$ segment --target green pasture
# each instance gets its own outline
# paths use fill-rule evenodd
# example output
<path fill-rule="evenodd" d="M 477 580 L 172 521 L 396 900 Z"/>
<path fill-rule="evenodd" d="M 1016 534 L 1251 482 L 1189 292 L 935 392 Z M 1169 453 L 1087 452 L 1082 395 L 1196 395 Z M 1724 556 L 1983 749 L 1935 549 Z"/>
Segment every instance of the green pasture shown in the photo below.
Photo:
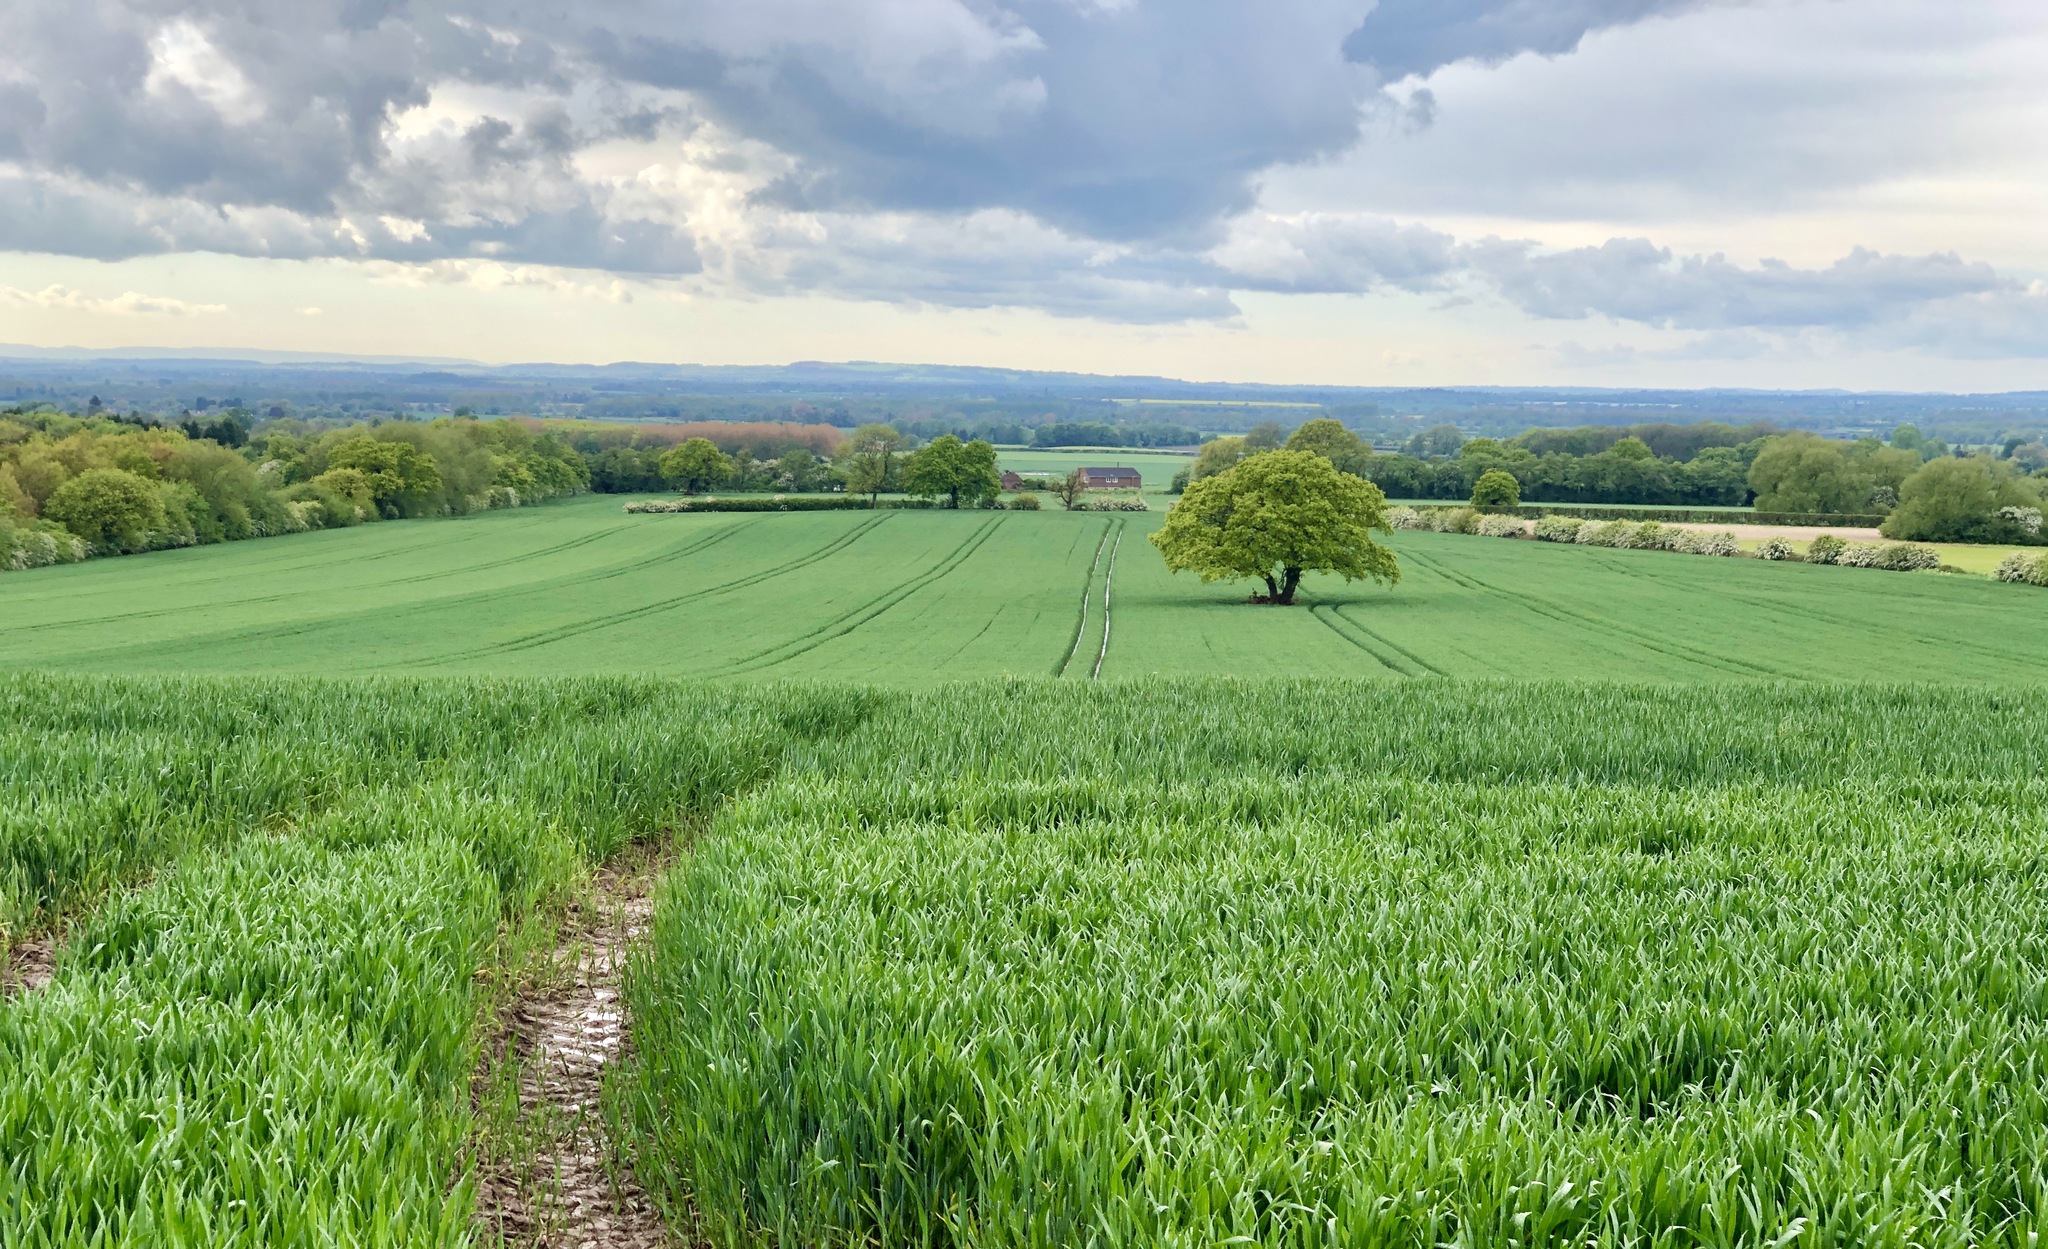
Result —
<path fill-rule="evenodd" d="M 1192 457 L 1181 453 L 1122 449 L 1074 450 L 1018 450 L 1000 449 L 998 453 L 999 468 L 1020 473 L 1053 473 L 1065 475 L 1080 467 L 1127 467 L 1139 470 L 1146 492 L 1164 492 L 1170 485 L 1175 474 L 1192 461 Z"/>
<path fill-rule="evenodd" d="M 655 674 L 696 677 L 849 679 L 899 685 L 1003 675 L 1103 675 L 1478 677 L 1700 681 L 1757 678 L 2034 680 L 2048 647 L 2048 593 L 1979 578 L 1770 563 L 1405 532 L 1393 538 L 1405 575 L 1392 590 L 1312 576 L 1296 609 L 1249 607 L 1244 586 L 1170 576 L 1145 537 L 1162 515 L 911 511 L 626 516 L 617 497 L 586 499 L 459 520 L 401 522 L 101 561 L 0 576 L 0 667 L 81 671 L 351 674 Z M 1104 584 L 1109 588 L 1109 646 L 1102 648 Z"/>

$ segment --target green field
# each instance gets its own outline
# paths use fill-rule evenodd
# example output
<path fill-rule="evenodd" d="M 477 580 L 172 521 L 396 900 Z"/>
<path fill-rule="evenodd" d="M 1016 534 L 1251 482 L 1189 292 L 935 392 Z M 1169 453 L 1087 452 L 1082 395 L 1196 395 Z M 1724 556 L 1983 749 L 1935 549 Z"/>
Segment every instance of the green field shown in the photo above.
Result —
<path fill-rule="evenodd" d="M 1595 682 L 999 681 L 915 691 L 606 680 L 335 681 L 0 677 L 0 874 L 8 933 L 57 907 L 78 916 L 50 985 L 0 1007 L 0 1226 L 10 1247 L 118 1244 L 458 1246 L 492 1240 L 470 1221 L 480 1115 L 469 1083 L 512 935 L 630 840 L 691 832 L 627 982 L 636 1056 L 606 1094 L 639 1179 L 710 1244 L 842 1246 L 2035 1246 L 2048 1210 L 2048 865 L 2042 858 L 2048 708 L 2037 685 L 2008 690 L 1867 685 L 1632 687 Z"/>
<path fill-rule="evenodd" d="M 999 468 L 1022 473 L 1054 473 L 1065 475 L 1080 467 L 1127 467 L 1139 470 L 1146 492 L 1164 492 L 1170 485 L 1175 474 L 1183 467 L 1191 463 L 1193 457 L 1181 453 L 1122 449 L 1084 450 L 1003 450 L 998 451 Z"/>
<path fill-rule="evenodd" d="M 1247 587 L 1171 577 L 1144 538 L 1162 514 L 863 512 L 625 516 L 618 498 L 591 498 L 458 520 L 398 522 L 0 575 L 0 667 L 122 673 L 495 674 L 647 673 L 702 677 L 851 679 L 899 685 L 1003 675 L 1088 677 L 1160 674 L 1554 678 L 1677 681 L 1788 678 L 2008 681 L 2038 679 L 2048 644 L 2048 593 L 1981 580 L 1401 532 L 1394 540 L 1406 575 L 1393 590 L 1310 577 L 1299 609 L 1246 607 Z M 1107 654 L 1101 598 L 1113 556 Z"/>

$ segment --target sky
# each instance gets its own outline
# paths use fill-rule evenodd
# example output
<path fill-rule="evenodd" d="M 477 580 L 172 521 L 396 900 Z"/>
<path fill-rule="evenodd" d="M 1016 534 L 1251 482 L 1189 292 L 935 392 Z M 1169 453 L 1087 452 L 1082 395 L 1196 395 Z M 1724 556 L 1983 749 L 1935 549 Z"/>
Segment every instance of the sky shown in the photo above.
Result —
<path fill-rule="evenodd" d="M 0 343 L 97 347 L 226 347 L 519 361 L 756 363 L 868 359 L 1290 383 L 1718 386 L 1985 391 L 2048 387 L 2048 4 L 2033 0 L 850 0 L 9 0 L 0 7 Z"/>

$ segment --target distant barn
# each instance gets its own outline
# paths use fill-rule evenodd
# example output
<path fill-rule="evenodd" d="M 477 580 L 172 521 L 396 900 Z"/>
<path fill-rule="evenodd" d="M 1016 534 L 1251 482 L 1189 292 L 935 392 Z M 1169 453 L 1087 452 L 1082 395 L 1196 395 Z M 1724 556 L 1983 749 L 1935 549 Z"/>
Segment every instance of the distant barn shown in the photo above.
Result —
<path fill-rule="evenodd" d="M 1002 489 L 1006 491 L 1016 491 L 1024 489 L 1025 484 L 1023 478 L 1013 471 L 1003 471 L 1000 476 L 1000 484 Z"/>
<path fill-rule="evenodd" d="M 1124 489 L 1137 490 L 1142 488 L 1142 475 L 1135 469 L 1123 467 L 1084 467 L 1082 471 L 1084 484 L 1087 489 Z"/>

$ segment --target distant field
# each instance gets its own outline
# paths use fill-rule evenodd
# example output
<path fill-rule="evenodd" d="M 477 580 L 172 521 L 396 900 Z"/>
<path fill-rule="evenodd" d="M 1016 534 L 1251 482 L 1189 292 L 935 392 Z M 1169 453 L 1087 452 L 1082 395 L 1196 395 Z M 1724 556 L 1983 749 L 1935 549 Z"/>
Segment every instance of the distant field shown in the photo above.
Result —
<path fill-rule="evenodd" d="M 1298 610 L 1245 607 L 1246 588 L 1172 577 L 1144 538 L 1162 514 L 919 512 L 626 516 L 613 496 L 451 521 L 400 522 L 0 575 L 0 667 L 112 672 L 547 674 L 635 672 L 725 678 L 843 678 L 902 684 L 1007 674 L 1089 676 L 1102 652 L 1102 584 L 1115 557 L 1105 678 L 1149 674 L 1453 676 L 1707 681 L 1746 678 L 2035 680 L 2048 647 L 2048 593 L 1980 580 L 1403 533 L 1394 541 L 1407 575 L 1393 591 L 1311 577 Z"/>
<path fill-rule="evenodd" d="M 1018 451 L 1004 450 L 998 452 L 999 467 L 1020 473 L 1051 472 L 1065 474 L 1077 467 L 1130 467 L 1139 470 L 1147 491 L 1162 491 L 1168 488 L 1176 472 L 1191 461 L 1191 457 L 1180 453 L 1125 450 L 1047 450 Z"/>

